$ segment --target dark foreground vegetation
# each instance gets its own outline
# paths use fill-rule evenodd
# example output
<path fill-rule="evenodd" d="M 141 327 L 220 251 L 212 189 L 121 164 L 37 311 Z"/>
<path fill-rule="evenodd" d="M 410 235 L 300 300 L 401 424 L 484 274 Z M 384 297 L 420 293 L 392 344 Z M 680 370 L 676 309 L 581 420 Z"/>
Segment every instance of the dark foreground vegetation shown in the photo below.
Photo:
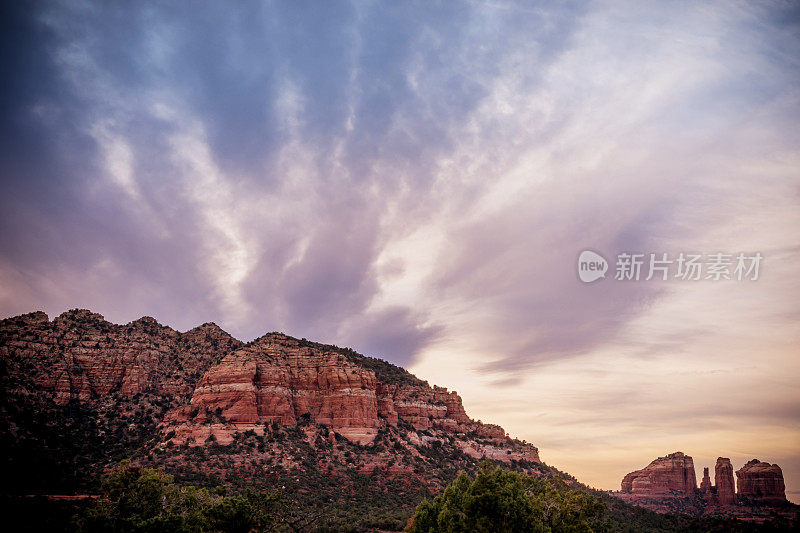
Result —
<path fill-rule="evenodd" d="M 124 461 L 119 467 L 102 479 L 100 496 L 77 501 L 55 501 L 43 497 L 3 499 L 1 512 L 14 526 L 13 531 L 65 531 L 89 533 L 162 533 L 336 531 L 393 531 L 426 532 L 701 532 L 798 531 L 786 522 L 754 524 L 721 519 L 696 519 L 686 516 L 658 514 L 623 502 L 604 493 L 570 485 L 561 477 L 537 478 L 484 462 L 473 477 L 463 472 L 436 497 L 422 501 L 412 514 L 401 509 L 399 513 L 383 520 L 367 516 L 341 515 L 336 509 L 300 502 L 277 491 L 240 491 L 232 494 L 227 487 L 201 488 L 176 483 L 174 477 L 158 469 L 141 468 Z"/>
<path fill-rule="evenodd" d="M 424 501 L 419 505 L 407 530 L 416 533 L 439 531 L 448 532 L 577 531 L 600 531 L 608 529 L 603 519 L 606 507 L 602 500 L 585 492 L 568 488 L 565 482 L 559 478 L 538 479 L 485 463 L 474 478 L 463 473 L 440 494 L 431 501 Z"/>

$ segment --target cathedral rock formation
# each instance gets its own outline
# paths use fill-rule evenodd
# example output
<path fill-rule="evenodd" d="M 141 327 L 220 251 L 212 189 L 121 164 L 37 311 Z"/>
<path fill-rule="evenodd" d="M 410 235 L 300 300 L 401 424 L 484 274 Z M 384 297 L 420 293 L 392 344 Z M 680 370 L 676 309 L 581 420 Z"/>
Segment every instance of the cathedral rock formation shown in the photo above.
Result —
<path fill-rule="evenodd" d="M 693 495 L 697 487 L 695 470 L 692 458 L 681 452 L 676 452 L 652 461 L 646 468 L 629 473 L 623 478 L 621 486 L 622 491 L 636 495 L 653 497 L 660 496 L 682 496 Z"/>
<path fill-rule="evenodd" d="M 772 464 L 753 459 L 747 463 L 736 472 L 738 483 L 738 494 L 743 497 L 762 502 L 782 502 L 786 501 L 784 480 L 781 468 L 776 464 Z"/>
<path fill-rule="evenodd" d="M 787 501 L 782 471 L 779 466 L 753 459 L 736 472 L 738 479 L 738 493 L 734 477 L 734 470 L 730 458 L 718 457 L 714 469 L 714 486 L 711 485 L 709 468 L 704 468 L 699 492 L 694 489 L 694 468 L 692 458 L 677 452 L 655 460 L 643 469 L 627 474 L 622 481 L 621 492 L 615 494 L 619 499 L 662 513 L 666 512 L 687 514 L 695 516 L 718 516 L 735 517 L 761 522 L 779 516 L 790 521 L 800 519 L 800 507 Z"/>
<path fill-rule="evenodd" d="M 717 500 L 720 505 L 733 505 L 737 503 L 733 474 L 733 468 L 729 458 L 719 457 L 716 462 L 715 469 L 715 483 L 717 496 Z"/>

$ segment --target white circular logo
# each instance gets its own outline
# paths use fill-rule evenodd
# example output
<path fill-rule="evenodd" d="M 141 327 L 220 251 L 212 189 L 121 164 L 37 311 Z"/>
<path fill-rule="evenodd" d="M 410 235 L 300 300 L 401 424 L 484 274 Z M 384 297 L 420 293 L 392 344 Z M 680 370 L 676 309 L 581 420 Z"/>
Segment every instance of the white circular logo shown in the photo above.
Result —
<path fill-rule="evenodd" d="M 605 274 L 608 269 L 608 262 L 600 255 L 590 250 L 586 250 L 580 253 L 578 260 L 578 275 L 582 282 L 589 283 L 601 278 L 605 278 Z"/>

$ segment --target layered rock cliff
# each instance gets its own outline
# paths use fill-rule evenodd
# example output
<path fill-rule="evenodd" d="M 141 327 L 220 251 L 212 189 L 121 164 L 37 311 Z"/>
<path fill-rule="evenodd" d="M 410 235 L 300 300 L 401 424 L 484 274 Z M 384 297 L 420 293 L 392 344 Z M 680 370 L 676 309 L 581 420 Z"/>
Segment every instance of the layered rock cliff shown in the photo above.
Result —
<path fill-rule="evenodd" d="M 772 464 L 753 459 L 747 463 L 736 472 L 738 484 L 738 495 L 757 501 L 766 502 L 782 502 L 786 501 L 784 480 L 781 468 L 776 464 Z"/>
<path fill-rule="evenodd" d="M 201 445 L 212 435 L 215 442 L 230 443 L 236 433 L 250 430 L 261 434 L 264 424 L 275 423 L 292 427 L 302 418 L 325 427 L 349 440 L 363 445 L 372 443 L 383 428 L 405 425 L 413 431 L 411 442 L 424 443 L 417 433 L 464 435 L 459 443 L 462 450 L 471 456 L 495 458 L 505 462 L 516 460 L 540 461 L 536 448 L 528 445 L 511 449 L 505 445 L 510 441 L 501 427 L 473 421 L 467 416 L 458 393 L 407 378 L 398 379 L 387 372 L 370 370 L 331 347 L 302 341 L 279 333 L 271 333 L 229 354 L 207 372 L 199 382 L 189 404 L 173 411 L 168 417 L 168 432 L 174 432 L 171 443 Z M 477 445 L 475 439 L 484 439 L 483 445 Z"/>
<path fill-rule="evenodd" d="M 385 472 L 388 477 L 435 487 L 447 482 L 457 470 L 475 468 L 481 458 L 493 459 L 529 471 L 550 471 L 540 463 L 536 447 L 508 437 L 502 428 L 470 420 L 457 393 L 422 381 L 401 368 L 347 349 L 271 333 L 244 345 L 210 322 L 183 333 L 145 317 L 124 325 L 114 324 L 87 310 L 71 310 L 51 320 L 41 311 L 0 321 L 0 443 L 7 452 L 0 463 L 11 485 L 2 490 L 36 491 L 45 486 L 72 490 L 113 462 L 127 457 L 183 475 L 218 479 L 229 475 L 232 461 L 238 464 L 238 478 L 254 484 L 263 482 L 264 464 L 281 473 L 301 467 L 317 475 L 339 476 L 349 472 Z M 220 461 L 199 460 L 207 451 Z"/>
<path fill-rule="evenodd" d="M 207 424 L 215 413 L 234 426 L 277 422 L 283 425 L 295 426 L 299 418 L 305 415 L 320 424 L 329 426 L 351 440 L 364 443 L 374 440 L 379 423 L 378 416 L 377 383 L 374 373 L 349 362 L 343 355 L 332 352 L 321 352 L 308 347 L 303 347 L 294 339 L 281 335 L 270 335 L 228 355 L 203 376 L 195 390 L 189 405 L 171 415 L 177 423 Z"/>
<path fill-rule="evenodd" d="M 111 324 L 100 315 L 86 310 L 70 310 L 50 321 L 45 313 L 36 312 L 0 321 L 0 446 L 5 451 L 0 456 L 0 467 L 5 473 L 0 491 L 72 490 L 86 482 L 101 465 L 149 449 L 159 441 L 159 428 L 167 412 L 188 402 L 198 380 L 216 361 L 243 344 L 212 324 L 205 324 L 183 333 L 161 325 L 151 318 L 145 317 L 124 325 Z"/>
<path fill-rule="evenodd" d="M 681 452 L 675 452 L 664 457 L 660 457 L 650 463 L 647 467 L 627 474 L 623 479 L 621 485 L 622 492 L 632 493 L 636 495 L 647 496 L 692 495 L 697 487 L 695 470 L 692 458 Z"/>
<path fill-rule="evenodd" d="M 73 400 L 85 404 L 116 392 L 127 398 L 146 391 L 182 398 L 189 396 L 198 378 L 225 353 L 243 344 L 213 324 L 204 324 L 183 334 L 161 325 L 152 318 L 144 317 L 123 326 L 107 322 L 101 315 L 85 310 L 70 310 L 49 321 L 45 313 L 37 312 L 0 321 L 0 358 L 8 368 L 6 384 L 11 392 L 48 390 L 54 403 L 63 406 Z"/>

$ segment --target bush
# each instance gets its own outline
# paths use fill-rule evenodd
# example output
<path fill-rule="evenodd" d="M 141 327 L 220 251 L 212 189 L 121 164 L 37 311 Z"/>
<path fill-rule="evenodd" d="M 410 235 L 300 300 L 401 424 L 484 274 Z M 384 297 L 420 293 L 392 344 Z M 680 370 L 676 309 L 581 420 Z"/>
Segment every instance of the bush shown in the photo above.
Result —
<path fill-rule="evenodd" d="M 276 517 L 280 518 L 286 513 L 282 510 L 277 494 L 265 493 L 249 493 L 245 495 L 227 496 L 224 488 L 218 487 L 213 495 L 203 488 L 181 487 L 173 482 L 173 477 L 159 470 L 138 468 L 124 461 L 118 468 L 104 479 L 102 485 L 103 497 L 98 505 L 75 516 L 73 522 L 77 530 L 83 532 L 128 532 L 132 533 L 159 532 L 200 532 L 204 531 L 247 532 L 274 526 Z"/>
<path fill-rule="evenodd" d="M 541 531 L 564 532 L 589 532 L 607 528 L 602 519 L 606 507 L 602 501 L 584 492 L 570 489 L 561 479 L 536 479 L 511 470 L 495 468 L 484 462 L 474 480 L 464 472 L 432 501 L 423 501 L 418 507 L 406 530 L 412 532 L 516 532 Z"/>

